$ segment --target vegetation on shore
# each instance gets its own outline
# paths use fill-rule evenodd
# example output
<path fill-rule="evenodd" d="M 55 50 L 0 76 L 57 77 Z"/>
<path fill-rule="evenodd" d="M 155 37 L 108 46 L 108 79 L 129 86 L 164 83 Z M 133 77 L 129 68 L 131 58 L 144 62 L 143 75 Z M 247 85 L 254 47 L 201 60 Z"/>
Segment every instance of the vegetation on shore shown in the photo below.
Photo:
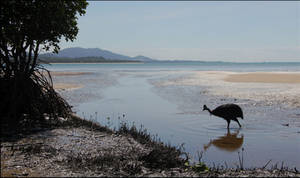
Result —
<path fill-rule="evenodd" d="M 67 41 L 73 41 L 76 37 L 78 33 L 77 20 L 79 16 L 85 15 L 85 10 L 88 4 L 85 0 L 61 1 L 28 1 L 23 0 L 19 1 L 3 0 L 0 7 L 0 19 L 1 23 L 0 40 L 0 94 L 1 98 L 0 107 L 0 112 L 1 122 L 17 127 L 24 118 L 28 120 L 39 120 L 45 113 L 55 118 L 62 117 L 68 117 L 71 109 L 68 103 L 54 90 L 50 73 L 40 65 L 38 58 L 40 50 L 58 52 L 59 48 L 59 41 L 63 38 Z M 47 18 L 47 23 L 44 22 Z"/>
<path fill-rule="evenodd" d="M 87 57 L 71 58 L 63 57 L 65 58 L 59 57 L 44 57 L 40 59 L 41 64 L 42 63 L 141 63 L 141 61 L 135 60 L 127 60 L 111 59 L 107 59 L 103 57 Z"/>

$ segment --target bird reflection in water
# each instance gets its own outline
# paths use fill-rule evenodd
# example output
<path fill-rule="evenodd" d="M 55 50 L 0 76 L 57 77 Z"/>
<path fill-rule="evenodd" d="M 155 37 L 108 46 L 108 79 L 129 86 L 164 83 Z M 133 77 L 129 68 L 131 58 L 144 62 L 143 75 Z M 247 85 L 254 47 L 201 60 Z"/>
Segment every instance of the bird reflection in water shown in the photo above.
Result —
<path fill-rule="evenodd" d="M 204 151 L 205 151 L 212 145 L 213 145 L 218 148 L 225 151 L 232 152 L 238 149 L 242 146 L 244 138 L 244 137 L 242 134 L 239 138 L 238 136 L 239 132 L 240 129 L 239 129 L 234 133 L 231 134 L 229 129 L 227 129 L 227 134 L 216 139 L 210 141 L 208 144 L 204 145 Z"/>

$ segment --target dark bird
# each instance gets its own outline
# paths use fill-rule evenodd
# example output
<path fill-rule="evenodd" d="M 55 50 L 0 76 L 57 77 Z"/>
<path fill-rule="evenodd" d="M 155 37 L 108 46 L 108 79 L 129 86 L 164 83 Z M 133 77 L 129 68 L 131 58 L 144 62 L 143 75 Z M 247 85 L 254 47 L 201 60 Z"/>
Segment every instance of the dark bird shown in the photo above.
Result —
<path fill-rule="evenodd" d="M 229 128 L 230 122 L 232 120 L 236 121 L 238 124 L 240 128 L 241 126 L 237 118 L 239 117 L 243 119 L 243 114 L 242 110 L 238 105 L 234 104 L 224 104 L 219 106 L 212 111 L 205 105 L 203 107 L 203 111 L 206 110 L 211 114 L 222 118 L 226 120 L 228 125 L 227 124 L 227 128 Z"/>

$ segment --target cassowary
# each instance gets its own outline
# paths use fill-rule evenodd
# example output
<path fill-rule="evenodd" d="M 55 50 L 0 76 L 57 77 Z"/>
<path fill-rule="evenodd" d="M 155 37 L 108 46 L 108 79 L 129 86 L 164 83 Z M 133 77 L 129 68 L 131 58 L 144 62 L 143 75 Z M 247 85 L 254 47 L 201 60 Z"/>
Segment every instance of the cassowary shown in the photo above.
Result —
<path fill-rule="evenodd" d="M 238 105 L 234 104 L 224 104 L 219 106 L 212 111 L 205 105 L 203 107 L 203 111 L 206 110 L 211 114 L 222 118 L 226 120 L 228 125 L 227 124 L 227 128 L 229 128 L 230 122 L 232 120 L 236 121 L 238 124 L 240 128 L 241 126 L 238 120 L 236 119 L 239 117 L 243 119 L 243 114 L 242 110 Z"/>

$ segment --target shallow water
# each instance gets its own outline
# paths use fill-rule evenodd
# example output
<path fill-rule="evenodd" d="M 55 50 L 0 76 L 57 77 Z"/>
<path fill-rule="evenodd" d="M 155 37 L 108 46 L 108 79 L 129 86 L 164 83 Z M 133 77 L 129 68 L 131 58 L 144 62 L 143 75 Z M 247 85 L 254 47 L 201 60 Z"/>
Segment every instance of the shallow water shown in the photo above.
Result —
<path fill-rule="evenodd" d="M 159 81 L 167 80 L 188 75 L 185 71 L 201 70 L 199 66 L 167 66 L 159 65 L 145 66 L 138 64 L 92 65 L 57 64 L 50 67 L 50 70 L 63 71 L 85 71 L 94 73 L 88 75 L 55 77 L 54 82 L 82 83 L 85 87 L 77 90 L 60 92 L 73 106 L 77 114 L 87 119 L 93 119 L 115 128 L 122 121 L 133 123 L 137 126 L 143 125 L 153 135 L 157 134 L 164 141 L 176 146 L 184 144 L 184 148 L 193 158 L 197 160 L 197 152 L 203 151 L 202 160 L 211 165 L 220 165 L 232 167 L 239 165 L 238 152 L 242 153 L 243 147 L 244 167 L 262 167 L 271 159 L 270 165 L 279 164 L 283 161 L 285 166 L 300 168 L 300 132 L 300 109 L 285 108 L 280 106 L 265 106 L 261 103 L 255 103 L 254 101 L 219 97 L 206 95 L 202 93 L 207 88 L 199 86 L 169 86 L 159 87 L 154 84 Z M 239 128 L 236 122 L 231 122 L 229 131 L 226 127 L 227 123 L 223 119 L 212 116 L 207 112 L 202 111 L 203 104 L 213 107 L 228 102 L 239 103 L 244 111 L 244 120 L 239 120 L 243 128 Z M 239 71 L 241 67 L 227 66 L 231 71 Z M 287 66 L 281 70 L 295 71 L 295 68 Z M 247 67 L 248 71 L 255 71 L 255 67 Z M 275 70 L 273 66 L 264 70 Z M 265 68 L 255 66 L 260 70 Z M 276 64 L 275 69 L 280 70 Z M 287 122 L 290 126 L 284 126 Z"/>

